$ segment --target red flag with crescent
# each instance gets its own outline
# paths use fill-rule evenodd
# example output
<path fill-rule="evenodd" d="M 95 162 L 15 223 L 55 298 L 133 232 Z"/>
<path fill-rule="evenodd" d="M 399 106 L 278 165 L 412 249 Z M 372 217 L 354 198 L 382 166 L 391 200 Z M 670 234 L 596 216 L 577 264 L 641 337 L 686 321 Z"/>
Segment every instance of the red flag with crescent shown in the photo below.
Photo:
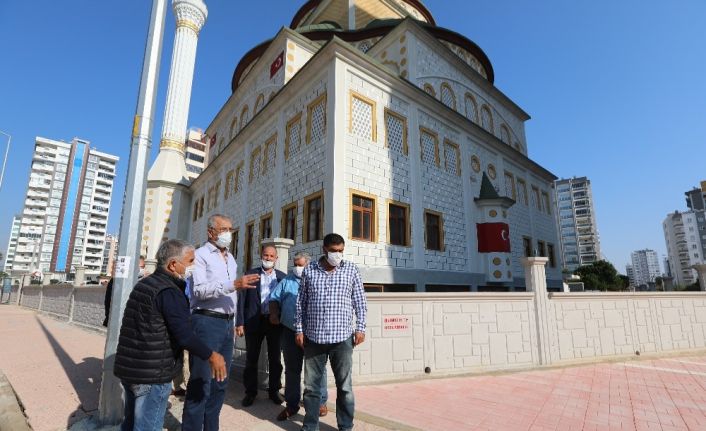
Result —
<path fill-rule="evenodd" d="M 478 252 L 484 253 L 495 252 L 502 252 L 506 253 L 511 251 L 509 231 L 509 226 L 505 223 L 477 223 Z"/>
<path fill-rule="evenodd" d="M 275 59 L 272 63 L 270 67 L 270 78 L 274 77 L 274 76 L 279 70 L 282 67 L 283 63 L 284 55 L 284 51 L 282 51 Z"/>
<path fill-rule="evenodd" d="M 215 145 L 216 141 L 217 133 L 213 133 L 215 134 L 211 137 L 210 138 L 209 143 L 209 147 L 213 147 Z"/>

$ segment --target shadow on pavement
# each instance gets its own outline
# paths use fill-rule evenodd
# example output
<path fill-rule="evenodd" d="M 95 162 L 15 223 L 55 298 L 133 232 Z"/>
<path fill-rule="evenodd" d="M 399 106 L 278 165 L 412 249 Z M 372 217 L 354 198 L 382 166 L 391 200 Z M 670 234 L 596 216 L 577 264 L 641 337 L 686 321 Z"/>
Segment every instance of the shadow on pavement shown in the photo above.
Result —
<path fill-rule="evenodd" d="M 80 403 L 77 407 L 75 411 L 70 414 L 67 420 L 67 429 L 74 423 L 82 419 L 98 408 L 98 403 L 101 379 L 102 365 L 102 359 L 93 357 L 85 358 L 80 363 L 76 363 L 62 347 L 58 341 L 37 316 L 34 316 L 53 349 L 56 356 L 59 360 L 77 395 Z"/>
<path fill-rule="evenodd" d="M 268 399 L 266 392 L 260 391 L 253 405 L 246 408 L 241 405 L 241 401 L 243 396 L 242 387 L 233 388 L 238 385 L 235 381 L 230 381 L 226 397 L 225 404 L 236 410 L 244 412 L 257 419 L 270 424 L 272 429 L 278 428 L 284 430 L 293 431 L 297 431 L 301 429 L 304 416 L 304 411 L 303 407 L 299 410 L 298 414 L 285 421 L 277 421 L 276 416 L 284 409 L 284 405 L 276 405 Z M 336 431 L 336 428 L 322 422 L 320 422 L 319 431 Z M 332 414 L 335 422 L 335 413 L 330 411 L 329 416 Z"/>

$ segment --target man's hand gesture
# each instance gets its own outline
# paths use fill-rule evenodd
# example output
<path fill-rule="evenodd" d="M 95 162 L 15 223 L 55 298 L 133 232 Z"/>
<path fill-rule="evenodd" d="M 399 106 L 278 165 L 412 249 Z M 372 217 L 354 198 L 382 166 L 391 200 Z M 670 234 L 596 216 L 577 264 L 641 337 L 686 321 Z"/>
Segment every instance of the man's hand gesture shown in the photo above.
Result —
<path fill-rule="evenodd" d="M 353 341 L 353 345 L 354 347 L 364 342 L 365 338 L 365 333 L 360 332 L 356 331 L 354 335 Z"/>
<path fill-rule="evenodd" d="M 226 363 L 222 355 L 216 352 L 212 352 L 212 353 L 208 360 L 210 366 L 212 371 L 212 376 L 216 381 L 220 382 L 224 381 L 227 377 Z"/>
<path fill-rule="evenodd" d="M 260 275 L 256 274 L 249 274 L 242 277 L 234 281 L 234 287 L 236 291 L 245 289 L 249 289 L 256 288 L 258 283 L 260 279 Z"/>

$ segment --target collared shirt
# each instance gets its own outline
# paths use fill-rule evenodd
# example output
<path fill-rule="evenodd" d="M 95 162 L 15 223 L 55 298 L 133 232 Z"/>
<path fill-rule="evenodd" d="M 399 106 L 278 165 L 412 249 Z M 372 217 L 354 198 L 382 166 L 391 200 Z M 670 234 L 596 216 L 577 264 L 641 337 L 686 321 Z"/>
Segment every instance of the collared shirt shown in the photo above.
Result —
<path fill-rule="evenodd" d="M 269 274 L 263 270 L 260 277 L 260 289 L 261 311 L 263 315 L 269 314 L 269 310 L 270 294 L 272 290 L 276 287 L 277 283 L 277 275 L 275 270 L 273 269 Z"/>
<path fill-rule="evenodd" d="M 234 285 L 237 272 L 237 265 L 231 253 L 227 252 L 225 259 L 219 248 L 209 242 L 196 250 L 190 300 L 192 309 L 205 309 L 227 314 L 236 314 L 237 295 Z"/>
<path fill-rule="evenodd" d="M 295 332 L 304 334 L 311 341 L 318 344 L 330 344 L 342 342 L 350 337 L 353 332 L 353 312 L 355 311 L 356 320 L 355 331 L 365 333 L 366 324 L 367 304 L 361 276 L 356 265 L 348 261 L 342 261 L 339 267 L 328 273 L 317 261 L 309 264 L 304 270 L 302 276 L 302 282 L 298 297 L 295 324 Z"/>
<path fill-rule="evenodd" d="M 292 275 L 287 275 L 275 288 L 270 295 L 270 302 L 276 302 L 280 304 L 280 310 L 281 314 L 280 319 L 281 324 L 294 331 L 295 329 L 295 319 L 298 293 L 300 288 L 300 279 Z"/>

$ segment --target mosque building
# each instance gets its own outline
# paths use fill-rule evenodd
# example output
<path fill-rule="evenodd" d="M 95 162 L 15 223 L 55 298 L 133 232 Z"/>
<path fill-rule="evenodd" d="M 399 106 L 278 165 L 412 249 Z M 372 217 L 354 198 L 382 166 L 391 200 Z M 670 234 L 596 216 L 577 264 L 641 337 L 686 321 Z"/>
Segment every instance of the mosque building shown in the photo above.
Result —
<path fill-rule="evenodd" d="M 168 150 L 170 163 L 153 166 L 149 178 L 142 251 L 151 252 L 166 238 L 184 237 L 197 244 L 206 240 L 207 216 L 218 212 L 232 216 L 234 227 L 232 250 L 241 271 L 257 264 L 260 242 L 266 238 L 288 238 L 295 241 L 288 256 L 302 250 L 320 256 L 323 236 L 333 231 L 347 239 L 344 257 L 358 264 L 368 291 L 501 291 L 526 289 L 521 257 L 535 255 L 550 257 L 546 270 L 549 288 L 561 286 L 561 263 L 553 209 L 553 174 L 529 158 L 524 124 L 531 117 L 494 85 L 495 71 L 481 47 L 454 31 L 437 26 L 431 12 L 418 0 L 309 0 L 298 10 L 290 25 L 246 53 L 234 69 L 230 96 L 206 129 L 209 165 L 193 182 L 167 173 L 167 167 L 185 153 L 177 138 L 162 139 L 160 154 Z M 183 26 L 197 36 L 206 13 L 198 26 Z"/>

